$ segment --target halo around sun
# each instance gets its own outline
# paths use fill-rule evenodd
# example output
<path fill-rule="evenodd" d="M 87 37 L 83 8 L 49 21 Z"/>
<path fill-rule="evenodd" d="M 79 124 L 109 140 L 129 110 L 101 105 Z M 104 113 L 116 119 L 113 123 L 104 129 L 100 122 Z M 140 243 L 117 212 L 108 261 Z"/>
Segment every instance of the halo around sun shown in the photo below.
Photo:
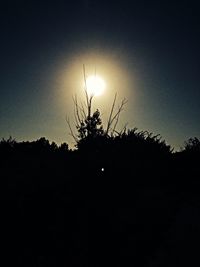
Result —
<path fill-rule="evenodd" d="M 105 87 L 106 85 L 104 80 L 99 76 L 96 75 L 93 75 L 89 76 L 86 80 L 86 89 L 89 96 L 98 96 L 102 95 L 105 89 Z"/>

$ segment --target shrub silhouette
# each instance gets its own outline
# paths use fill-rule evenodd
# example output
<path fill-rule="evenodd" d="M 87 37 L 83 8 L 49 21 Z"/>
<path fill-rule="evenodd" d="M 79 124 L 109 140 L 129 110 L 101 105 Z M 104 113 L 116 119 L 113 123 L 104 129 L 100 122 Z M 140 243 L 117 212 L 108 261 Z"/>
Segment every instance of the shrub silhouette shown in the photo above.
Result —
<path fill-rule="evenodd" d="M 8 151 L 14 148 L 16 144 L 15 138 L 14 140 L 11 136 L 7 139 L 7 140 L 3 138 L 0 142 L 0 147 L 1 151 Z"/>
<path fill-rule="evenodd" d="M 196 137 L 192 138 L 190 138 L 185 142 L 184 149 L 185 152 L 196 153 L 200 153 L 200 140 Z"/>

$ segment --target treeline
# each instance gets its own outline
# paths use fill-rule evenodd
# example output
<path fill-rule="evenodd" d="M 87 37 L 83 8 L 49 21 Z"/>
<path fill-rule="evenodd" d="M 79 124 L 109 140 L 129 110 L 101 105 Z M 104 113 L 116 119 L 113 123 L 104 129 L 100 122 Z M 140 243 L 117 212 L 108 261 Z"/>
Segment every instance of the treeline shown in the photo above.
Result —
<path fill-rule="evenodd" d="M 186 141 L 182 150 L 176 152 L 158 135 L 135 129 L 124 131 L 115 135 L 105 135 L 95 127 L 88 129 L 93 133 L 79 137 L 76 148 L 72 151 L 65 142 L 59 146 L 43 137 L 35 141 L 29 142 L 18 142 L 11 138 L 0 140 L 0 154 L 1 194 L 3 198 L 3 210 L 2 210 L 4 255 L 9 266 L 101 266 L 106 263 L 112 266 L 172 266 L 176 260 L 176 266 L 190 265 L 198 260 L 198 253 L 194 255 L 195 246 L 191 243 L 198 235 L 199 227 L 193 232 L 187 227 L 180 239 L 176 237 L 176 231 L 180 225 L 178 219 L 181 211 L 184 215 L 182 219 L 183 225 L 187 225 L 185 207 L 190 207 L 190 214 L 200 202 L 199 192 L 200 188 L 200 142 L 198 138 L 192 138 Z M 198 214 L 192 222 L 198 221 Z"/>
<path fill-rule="evenodd" d="M 34 154 L 46 156 L 55 155 L 72 155 L 74 154 L 83 155 L 85 159 L 91 156 L 91 161 L 104 160 L 112 162 L 113 159 L 122 161 L 127 157 L 131 160 L 151 160 L 155 157 L 160 159 L 164 157 L 165 159 L 171 157 L 187 157 L 193 160 L 198 159 L 200 151 L 200 140 L 196 137 L 188 139 L 184 144 L 180 151 L 174 152 L 172 147 L 165 142 L 160 135 L 155 135 L 146 131 L 139 131 L 135 128 L 130 130 L 126 130 L 116 135 L 94 134 L 82 137 L 78 140 L 74 149 L 70 149 L 67 143 L 63 143 L 59 146 L 55 142 L 51 142 L 44 137 L 42 137 L 35 141 L 25 141 L 19 142 L 11 137 L 7 139 L 3 138 L 0 142 L 0 155 L 2 160 L 8 155 L 21 155 L 21 156 Z"/>
<path fill-rule="evenodd" d="M 137 180 L 147 179 L 148 176 L 153 174 L 153 178 L 157 177 L 162 180 L 167 176 L 168 181 L 172 180 L 174 182 L 180 178 L 178 174 L 176 177 L 168 172 L 175 172 L 186 173 L 191 172 L 192 176 L 197 176 L 194 172 L 198 174 L 200 154 L 200 140 L 197 138 L 191 138 L 184 143 L 184 147 L 179 152 L 173 152 L 173 148 L 162 139 L 160 135 L 155 135 L 146 131 L 139 131 L 135 128 L 130 130 L 126 130 L 116 135 L 107 135 L 103 132 L 100 134 L 90 134 L 80 137 L 74 150 L 70 149 L 67 143 L 63 143 L 59 146 L 54 142 L 50 142 L 44 137 L 34 141 L 28 141 L 18 142 L 11 137 L 0 141 L 0 164 L 3 174 L 8 169 L 9 171 L 20 168 L 22 169 L 35 168 L 42 165 L 48 166 L 45 172 L 54 167 L 56 172 L 63 171 L 62 168 L 66 168 L 64 172 L 68 172 L 68 176 L 74 176 L 75 172 L 79 176 L 83 176 L 86 172 L 88 178 L 99 172 L 110 173 L 110 179 L 112 180 L 116 173 L 127 177 L 136 172 L 138 176 Z"/>
<path fill-rule="evenodd" d="M 44 137 L 42 137 L 35 141 L 25 141 L 19 142 L 10 136 L 8 139 L 4 139 L 0 140 L 0 150 L 1 154 L 16 150 L 16 151 L 23 152 L 61 152 L 75 151 L 85 149 L 90 149 L 93 147 L 94 151 L 105 146 L 109 144 L 113 146 L 113 145 L 117 145 L 124 146 L 124 149 L 130 148 L 134 148 L 137 153 L 144 150 L 149 151 L 168 153 L 173 153 L 173 148 L 165 142 L 159 134 L 155 135 L 146 131 L 139 131 L 135 128 L 123 132 L 117 135 L 113 136 L 107 136 L 103 135 L 95 136 L 90 136 L 80 139 L 74 149 L 75 150 L 69 149 L 68 143 L 62 143 L 61 145 L 57 145 L 55 142 L 51 142 Z M 200 149 L 200 140 L 196 137 L 190 138 L 184 142 L 184 147 L 181 147 L 180 151 L 175 152 L 178 153 L 199 153 Z"/>
<path fill-rule="evenodd" d="M 51 142 L 44 137 L 41 137 L 41 138 L 35 141 L 28 141 L 18 142 L 10 136 L 8 139 L 4 139 L 4 137 L 0 142 L 0 147 L 1 153 L 14 152 L 12 151 L 25 152 L 23 153 L 36 152 L 46 153 L 51 152 L 66 152 L 69 150 L 68 145 L 69 144 L 63 143 L 59 146 L 54 142 L 49 143 Z"/>

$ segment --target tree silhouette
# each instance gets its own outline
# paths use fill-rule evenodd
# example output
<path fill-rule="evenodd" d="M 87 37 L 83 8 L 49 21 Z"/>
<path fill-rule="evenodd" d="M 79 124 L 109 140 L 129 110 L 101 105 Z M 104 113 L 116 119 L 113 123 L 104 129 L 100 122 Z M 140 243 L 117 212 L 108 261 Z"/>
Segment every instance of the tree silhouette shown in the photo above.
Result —
<path fill-rule="evenodd" d="M 77 126 L 78 134 L 79 132 L 78 137 L 81 139 L 83 139 L 89 136 L 96 137 L 96 136 L 100 136 L 104 134 L 103 126 L 102 125 L 102 121 L 100 117 L 100 113 L 98 109 L 89 117 L 89 116 L 84 120 L 86 121 L 82 121 L 80 125 Z"/>
<path fill-rule="evenodd" d="M 114 98 L 108 118 L 108 122 L 104 130 L 99 109 L 98 109 L 93 112 L 92 107 L 94 95 L 88 93 L 87 82 L 87 78 L 84 64 L 83 66 L 84 88 L 83 88 L 85 96 L 85 101 L 79 101 L 76 95 L 73 97 L 74 107 L 74 120 L 76 129 L 75 133 L 71 125 L 70 120 L 68 117 L 66 119 L 71 135 L 75 141 L 77 146 L 83 140 L 89 138 L 95 138 L 101 136 L 105 136 L 107 137 L 112 136 L 115 134 L 120 134 L 116 130 L 119 120 L 120 115 L 124 107 L 127 102 L 125 98 L 122 100 L 120 105 L 116 108 L 117 93 Z"/>

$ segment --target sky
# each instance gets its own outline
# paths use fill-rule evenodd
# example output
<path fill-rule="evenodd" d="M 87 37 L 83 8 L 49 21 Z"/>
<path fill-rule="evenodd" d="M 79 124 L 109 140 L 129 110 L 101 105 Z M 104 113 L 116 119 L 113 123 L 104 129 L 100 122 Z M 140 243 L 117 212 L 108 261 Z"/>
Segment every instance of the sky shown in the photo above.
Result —
<path fill-rule="evenodd" d="M 95 71 L 106 81 L 106 88 L 104 94 L 94 99 L 94 108 L 100 109 L 105 124 L 115 92 L 118 94 L 118 104 L 125 97 L 128 101 L 121 116 L 119 128 L 127 124 L 127 129 L 136 127 L 140 130 L 146 130 L 155 134 L 159 134 L 176 150 L 180 148 L 189 137 L 200 137 L 200 77 L 199 73 L 200 65 L 200 4 L 196 1 L 149 1 L 76 0 L 72 1 L 30 1 L 11 0 L 1 4 L 0 11 L 0 33 L 1 37 L 0 48 L 0 138 L 7 138 L 11 136 L 19 141 L 26 140 L 35 140 L 43 136 L 59 144 L 65 142 L 74 145 L 66 122 L 66 115 L 73 122 L 73 105 L 72 96 L 76 94 L 81 102 L 83 77 L 83 63 L 86 67 L 86 74 L 90 75 Z"/>

